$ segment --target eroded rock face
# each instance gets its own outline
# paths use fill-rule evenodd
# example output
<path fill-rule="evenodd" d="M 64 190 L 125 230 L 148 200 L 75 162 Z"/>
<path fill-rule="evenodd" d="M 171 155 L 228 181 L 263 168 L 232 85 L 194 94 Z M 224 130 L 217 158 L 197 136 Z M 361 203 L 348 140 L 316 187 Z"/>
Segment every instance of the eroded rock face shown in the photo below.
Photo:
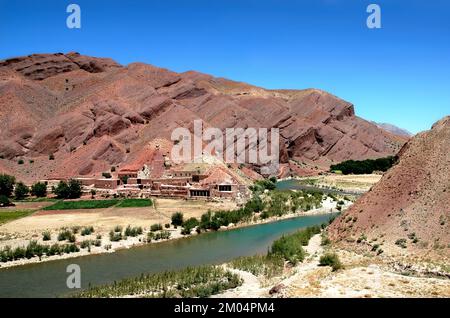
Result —
<path fill-rule="evenodd" d="M 37 157 L 55 153 L 55 162 L 49 163 L 49 169 L 64 174 L 98 174 L 110 164 L 131 164 L 135 154 L 157 139 L 165 144 L 174 145 L 170 140 L 172 131 L 179 126 L 192 130 L 194 120 L 203 119 L 204 127 L 231 128 L 280 128 L 280 159 L 283 164 L 283 176 L 305 171 L 305 165 L 325 169 L 331 164 L 342 160 L 374 158 L 395 154 L 405 142 L 406 138 L 393 135 L 362 119 L 355 116 L 353 105 L 330 94 L 316 89 L 300 90 L 269 90 L 192 71 L 180 74 L 150 65 L 135 63 L 123 67 L 110 59 L 89 57 L 75 53 L 59 54 L 39 54 L 0 61 L 0 133 L 4 136 L 0 144 L 0 160 L 15 160 L 19 157 Z M 170 153 L 170 146 L 165 151 Z"/>
<path fill-rule="evenodd" d="M 361 249 L 370 249 L 377 243 L 385 253 L 413 254 L 412 252 L 434 254 L 440 257 L 450 257 L 448 245 L 450 241 L 450 134 L 450 117 L 446 117 L 434 125 L 431 130 L 417 135 L 406 144 L 399 153 L 399 162 L 384 175 L 379 183 L 374 186 L 371 191 L 362 196 L 352 207 L 333 222 L 328 231 L 330 238 L 339 243 Z"/>
<path fill-rule="evenodd" d="M 35 80 L 42 80 L 56 75 L 61 73 L 65 73 L 80 69 L 82 69 L 90 73 L 96 73 L 103 72 L 111 68 L 116 68 L 121 67 L 111 59 L 101 59 L 83 56 L 78 53 L 69 53 L 67 54 L 57 53 L 55 54 L 35 54 L 24 57 L 13 58 L 0 62 L 0 67 L 5 67 L 17 72 L 30 79 Z"/>

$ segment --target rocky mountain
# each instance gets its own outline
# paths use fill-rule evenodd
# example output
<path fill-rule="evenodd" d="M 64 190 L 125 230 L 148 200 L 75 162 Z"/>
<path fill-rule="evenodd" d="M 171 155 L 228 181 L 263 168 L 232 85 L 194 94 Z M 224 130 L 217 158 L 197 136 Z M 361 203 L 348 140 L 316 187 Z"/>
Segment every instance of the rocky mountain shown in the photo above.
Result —
<path fill-rule="evenodd" d="M 404 129 L 388 123 L 376 123 L 374 122 L 377 126 L 386 131 L 395 135 L 407 137 L 411 137 L 413 134 L 408 131 Z"/>
<path fill-rule="evenodd" d="M 97 175 L 113 166 L 129 165 L 147 156 L 149 145 L 156 142 L 168 153 L 173 143 L 170 139 L 171 132 L 178 127 L 192 128 L 194 119 L 202 119 L 205 127 L 231 128 L 264 127 L 279 127 L 281 132 L 281 175 L 298 174 L 312 174 L 328 168 L 330 164 L 344 160 L 374 158 L 396 154 L 405 142 L 406 138 L 392 134 L 355 115 L 353 105 L 326 92 L 316 89 L 294 90 L 271 90 L 191 71 L 180 73 L 141 63 L 133 63 L 127 66 L 122 66 L 110 59 L 89 57 L 74 53 L 37 54 L 0 61 L 0 131 L 2 138 L 0 145 L 0 170 L 13 173 L 23 180 L 34 180 L 42 178 Z"/>
<path fill-rule="evenodd" d="M 386 252 L 409 255 L 412 251 L 440 257 L 450 257 L 450 251 L 450 115 L 435 124 L 430 131 L 417 134 L 400 150 L 398 163 L 388 171 L 376 185 L 369 192 L 364 195 L 348 210 L 332 223 L 329 229 L 330 238 L 341 244 L 363 249 L 373 248 L 376 243 Z"/>

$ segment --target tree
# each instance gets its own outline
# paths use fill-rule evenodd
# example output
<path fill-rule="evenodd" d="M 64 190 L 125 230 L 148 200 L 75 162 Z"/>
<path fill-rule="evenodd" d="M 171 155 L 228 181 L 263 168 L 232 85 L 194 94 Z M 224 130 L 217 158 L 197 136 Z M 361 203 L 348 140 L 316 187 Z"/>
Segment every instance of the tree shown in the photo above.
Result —
<path fill-rule="evenodd" d="M 184 235 L 187 235 L 191 233 L 192 229 L 199 225 L 199 221 L 194 217 L 191 218 L 187 220 L 188 221 L 183 222 L 183 229 L 181 233 Z"/>
<path fill-rule="evenodd" d="M 20 182 L 18 183 L 17 183 L 15 187 L 14 194 L 16 200 L 23 200 L 29 193 L 29 189 L 24 183 Z"/>
<path fill-rule="evenodd" d="M 8 197 L 4 195 L 0 195 L 0 207 L 4 207 L 12 205 L 11 204 L 11 203 Z"/>
<path fill-rule="evenodd" d="M 177 226 L 181 226 L 183 223 L 183 214 L 181 212 L 177 212 L 173 214 L 172 215 L 171 219 L 172 221 L 172 225 Z"/>
<path fill-rule="evenodd" d="M 63 181 L 60 181 L 56 188 L 55 187 L 53 191 L 56 196 L 61 199 L 75 199 L 80 197 L 82 193 L 82 187 L 80 182 L 76 180 L 72 179 L 67 183 Z"/>
<path fill-rule="evenodd" d="M 6 196 L 7 197 L 11 197 L 12 192 L 13 192 L 15 181 L 15 177 L 8 175 L 4 174 L 0 174 L 0 195 Z"/>
<path fill-rule="evenodd" d="M 70 196 L 69 198 L 73 199 L 81 197 L 82 193 L 82 187 L 81 182 L 73 179 L 72 178 L 69 182 L 69 188 Z"/>
<path fill-rule="evenodd" d="M 31 194 L 37 197 L 46 197 L 47 193 L 47 186 L 46 184 L 41 182 L 37 182 L 31 186 Z"/>
<path fill-rule="evenodd" d="M 64 199 L 69 197 L 69 189 L 68 184 L 64 181 L 60 181 L 57 186 L 53 189 L 53 193 L 60 199 Z"/>

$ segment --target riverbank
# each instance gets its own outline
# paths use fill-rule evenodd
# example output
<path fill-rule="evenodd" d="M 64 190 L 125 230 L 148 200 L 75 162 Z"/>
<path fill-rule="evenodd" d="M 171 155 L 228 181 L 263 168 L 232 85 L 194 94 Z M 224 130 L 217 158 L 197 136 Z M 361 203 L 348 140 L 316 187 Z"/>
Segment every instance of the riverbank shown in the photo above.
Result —
<path fill-rule="evenodd" d="M 304 248 L 308 255 L 303 262 L 293 267 L 286 267 L 281 275 L 269 279 L 261 275 L 257 276 L 249 272 L 230 268 L 230 263 L 223 266 L 229 269 L 243 280 L 243 284 L 237 288 L 228 290 L 211 297 L 218 298 L 265 298 L 269 297 L 284 298 L 359 298 L 414 297 L 450 297 L 450 278 L 440 275 L 431 276 L 422 274 L 423 269 L 429 269 L 431 264 L 415 260 L 415 266 L 417 270 L 406 272 L 396 261 L 394 267 L 392 259 L 381 256 L 363 255 L 350 251 L 335 248 L 329 245 L 323 246 L 321 242 L 321 234 L 317 234 L 310 239 L 308 245 Z M 344 268 L 334 271 L 330 266 L 319 266 L 321 256 L 331 252 L 337 254 Z"/>
<path fill-rule="evenodd" d="M 108 233 L 95 233 L 83 237 L 83 240 L 95 240 L 96 236 L 100 234 L 102 236 L 100 248 L 91 244 L 90 249 L 82 249 L 78 252 L 67 254 L 49 256 L 35 257 L 28 259 L 22 259 L 4 263 L 0 263 L 0 270 L 3 269 L 31 264 L 47 262 L 68 259 L 72 259 L 92 255 L 97 255 L 109 253 L 113 253 L 120 250 L 133 248 L 150 244 L 157 244 L 169 241 L 180 240 L 199 235 L 196 231 L 192 231 L 190 235 L 185 235 L 181 234 L 181 227 L 175 228 L 171 227 L 170 229 L 164 229 L 171 233 L 170 238 L 156 241 L 147 242 L 146 239 L 148 231 L 136 237 L 128 237 L 124 240 L 117 242 L 111 242 L 108 238 Z M 222 227 L 217 231 L 225 231 L 270 223 L 305 216 L 328 214 L 340 212 L 335 209 L 335 203 L 331 200 L 326 200 L 323 207 L 305 212 L 289 213 L 279 216 L 270 217 L 266 219 L 261 219 L 257 213 L 253 218 L 252 221 L 235 224 L 231 224 L 226 227 Z M 25 245 L 29 241 L 23 240 L 13 242 L 16 244 L 10 247 Z M 345 209 L 352 203 L 348 202 L 343 208 Z M 3 242 L 4 246 L 8 242 Z"/>

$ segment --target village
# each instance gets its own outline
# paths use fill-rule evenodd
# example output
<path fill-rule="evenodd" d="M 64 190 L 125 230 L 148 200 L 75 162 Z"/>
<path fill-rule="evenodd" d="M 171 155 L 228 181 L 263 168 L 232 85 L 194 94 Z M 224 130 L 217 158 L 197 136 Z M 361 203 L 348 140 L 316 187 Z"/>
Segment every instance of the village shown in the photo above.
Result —
<path fill-rule="evenodd" d="M 157 148 L 147 161 L 134 163 L 126 165 L 117 170 L 112 168 L 110 172 L 103 173 L 101 177 L 71 177 L 82 185 L 83 194 L 94 194 L 106 197 L 115 196 L 130 198 L 147 198 L 154 197 L 180 199 L 228 199 L 243 202 L 249 198 L 248 182 L 234 172 L 222 163 L 216 162 L 206 162 L 179 164 L 173 167 L 167 156 Z M 60 181 L 67 181 L 69 178 L 53 178 L 40 181 L 47 185 L 48 192 L 51 192 L 53 187 L 57 186 Z"/>

